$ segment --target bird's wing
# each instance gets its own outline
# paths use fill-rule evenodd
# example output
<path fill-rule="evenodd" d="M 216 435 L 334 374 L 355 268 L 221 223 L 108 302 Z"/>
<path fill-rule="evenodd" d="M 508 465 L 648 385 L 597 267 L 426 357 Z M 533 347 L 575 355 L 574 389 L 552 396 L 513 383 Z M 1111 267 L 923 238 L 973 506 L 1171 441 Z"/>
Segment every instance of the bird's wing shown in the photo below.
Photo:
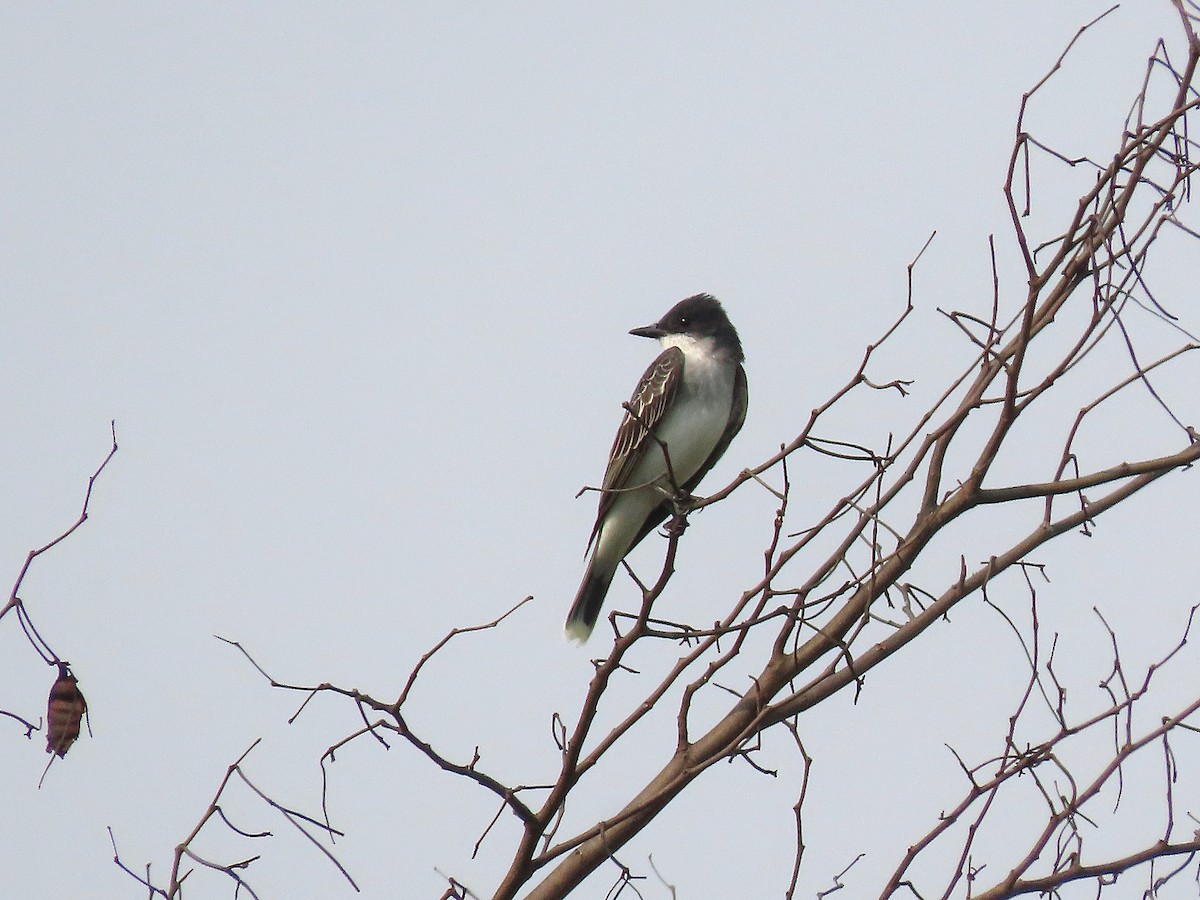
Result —
<path fill-rule="evenodd" d="M 629 402 L 630 411 L 625 413 L 614 440 L 602 486 L 605 492 L 601 494 L 596 524 L 593 530 L 592 540 L 618 495 L 608 491 L 637 486 L 627 483 L 645 452 L 661 452 L 657 444 L 646 429 L 653 429 L 660 422 L 674 397 L 682 380 L 685 354 L 677 347 L 671 347 L 663 351 L 645 371 Z"/>

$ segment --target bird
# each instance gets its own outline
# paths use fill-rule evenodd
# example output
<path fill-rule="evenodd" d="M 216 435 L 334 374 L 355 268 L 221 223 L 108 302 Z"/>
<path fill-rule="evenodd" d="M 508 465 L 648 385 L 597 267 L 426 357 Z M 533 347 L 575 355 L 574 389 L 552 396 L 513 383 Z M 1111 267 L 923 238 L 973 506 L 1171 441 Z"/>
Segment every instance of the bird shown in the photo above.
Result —
<path fill-rule="evenodd" d="M 564 628 L 568 639 L 582 645 L 592 633 L 617 568 L 626 555 L 668 516 L 676 488 L 689 495 L 725 452 L 745 421 L 748 405 L 748 389 L 740 338 L 718 299 L 703 292 L 683 299 L 652 325 L 631 329 L 630 335 L 657 339 L 664 348 L 638 381 L 613 442 L 601 488 L 597 516 L 585 554 L 592 552 Z"/>

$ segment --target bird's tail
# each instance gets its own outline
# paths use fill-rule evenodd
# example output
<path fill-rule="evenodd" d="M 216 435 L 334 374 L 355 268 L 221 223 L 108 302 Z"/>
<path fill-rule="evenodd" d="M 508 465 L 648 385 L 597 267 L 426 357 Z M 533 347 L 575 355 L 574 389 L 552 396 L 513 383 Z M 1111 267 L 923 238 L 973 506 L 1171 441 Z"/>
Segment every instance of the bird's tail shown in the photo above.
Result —
<path fill-rule="evenodd" d="M 579 644 L 585 643 L 591 635 L 599 616 L 606 595 L 616 570 L 595 571 L 594 567 L 589 567 L 568 615 L 565 626 L 566 638 Z"/>

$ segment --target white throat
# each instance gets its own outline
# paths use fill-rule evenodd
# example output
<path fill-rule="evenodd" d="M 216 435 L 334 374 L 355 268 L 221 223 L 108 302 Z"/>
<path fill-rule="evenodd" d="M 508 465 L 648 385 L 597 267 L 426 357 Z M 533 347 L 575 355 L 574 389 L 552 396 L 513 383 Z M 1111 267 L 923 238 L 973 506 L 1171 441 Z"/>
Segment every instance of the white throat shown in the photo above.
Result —
<path fill-rule="evenodd" d="M 662 348 L 678 347 L 684 354 L 689 363 L 710 361 L 718 358 L 718 350 L 716 342 L 711 336 L 698 336 L 691 334 L 681 333 L 664 335 L 660 340 Z"/>

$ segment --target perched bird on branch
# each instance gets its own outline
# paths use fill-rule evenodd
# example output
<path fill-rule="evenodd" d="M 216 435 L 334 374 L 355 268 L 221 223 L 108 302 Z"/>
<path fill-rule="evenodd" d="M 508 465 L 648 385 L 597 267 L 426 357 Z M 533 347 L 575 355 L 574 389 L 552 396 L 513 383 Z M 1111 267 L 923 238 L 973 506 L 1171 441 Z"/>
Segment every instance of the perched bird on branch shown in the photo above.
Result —
<path fill-rule="evenodd" d="M 672 495 L 689 494 L 719 459 L 744 422 L 749 398 L 739 336 L 718 300 L 709 294 L 698 294 L 678 302 L 655 324 L 631 330 L 630 334 L 658 339 L 664 349 L 643 375 L 630 400 L 612 447 L 600 495 L 598 515 L 588 546 L 593 552 L 566 622 L 566 637 L 581 644 L 588 639 L 598 618 L 606 594 L 620 561 L 670 514 Z"/>

